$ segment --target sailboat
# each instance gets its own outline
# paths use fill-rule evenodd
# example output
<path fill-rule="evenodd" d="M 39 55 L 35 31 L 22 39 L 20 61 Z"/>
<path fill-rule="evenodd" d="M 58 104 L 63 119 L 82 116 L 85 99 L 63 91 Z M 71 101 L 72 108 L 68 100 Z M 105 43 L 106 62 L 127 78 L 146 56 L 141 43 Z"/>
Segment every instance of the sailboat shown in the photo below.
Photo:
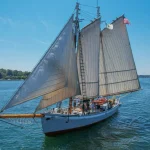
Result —
<path fill-rule="evenodd" d="M 107 24 L 105 28 L 101 31 L 101 25 L 104 21 L 101 21 L 100 8 L 101 7 L 97 6 L 97 18 L 81 29 L 80 28 L 80 23 L 81 19 L 79 19 L 80 8 L 80 4 L 76 2 L 76 13 L 71 16 L 66 24 L 47 51 L 28 77 L 11 98 L 7 105 L 4 106 L 1 111 L 0 118 L 32 118 L 37 117 L 41 118 L 42 127 L 45 135 L 51 136 L 82 128 L 92 125 L 106 119 L 116 113 L 120 105 L 119 98 L 118 98 L 120 94 L 129 93 L 136 91 L 140 89 L 140 85 L 128 35 L 126 25 L 128 22 L 124 15 L 119 17 L 110 24 Z M 35 111 L 33 114 L 4 114 L 3 112 L 8 109 L 34 99 L 43 96 Z M 39 111 L 57 103 L 59 108 L 54 108 L 44 113 L 38 113 Z M 69 102 L 68 108 L 61 108 L 61 102 L 68 98 Z M 85 110 L 86 105 L 90 102 L 95 110 L 89 109 Z M 76 99 L 80 100 L 78 106 L 73 107 L 72 103 L 74 103 Z M 95 107 L 99 105 L 99 109 Z"/>

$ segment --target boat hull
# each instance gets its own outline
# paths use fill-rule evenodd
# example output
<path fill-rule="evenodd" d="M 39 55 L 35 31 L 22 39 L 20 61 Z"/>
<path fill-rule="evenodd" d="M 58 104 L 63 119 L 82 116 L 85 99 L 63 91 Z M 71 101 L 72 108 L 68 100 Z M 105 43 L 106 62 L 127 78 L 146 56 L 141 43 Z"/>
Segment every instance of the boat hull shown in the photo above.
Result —
<path fill-rule="evenodd" d="M 63 115 L 57 114 L 59 115 L 49 114 L 45 114 L 45 117 L 42 118 L 42 123 L 43 131 L 46 136 L 54 136 L 60 134 L 66 133 L 67 132 L 84 128 L 90 126 L 106 119 L 116 113 L 118 109 L 119 105 L 116 105 L 115 107 L 111 109 L 104 112 L 91 114 L 87 115 L 80 115 L 82 116 L 76 115 L 70 115 L 72 116 Z"/>

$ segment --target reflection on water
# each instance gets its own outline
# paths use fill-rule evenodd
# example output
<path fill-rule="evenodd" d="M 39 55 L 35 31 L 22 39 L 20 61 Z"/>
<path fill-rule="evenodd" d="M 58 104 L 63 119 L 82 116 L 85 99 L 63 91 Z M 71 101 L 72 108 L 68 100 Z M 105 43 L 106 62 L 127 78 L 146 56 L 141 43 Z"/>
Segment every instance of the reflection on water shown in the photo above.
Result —
<path fill-rule="evenodd" d="M 62 149 L 67 150 L 65 149 L 71 150 L 69 149 L 75 150 L 80 149 L 84 150 L 89 149 L 89 150 L 94 149 L 121 149 L 128 149 L 129 147 L 128 145 L 138 140 L 138 134 L 136 130 L 136 127 L 138 126 L 133 126 L 132 127 L 131 122 L 125 122 L 117 120 L 120 114 L 118 113 L 112 117 L 102 122 L 90 127 L 85 129 L 81 131 L 68 133 L 69 134 L 62 135 L 55 137 L 45 137 L 44 144 L 43 142 L 43 147 L 45 150 L 50 149 Z"/>
<path fill-rule="evenodd" d="M 122 105 L 119 109 L 118 113 L 117 113 L 108 119 L 104 121 L 90 127 L 78 131 L 72 132 L 54 137 L 46 137 L 42 132 L 41 124 L 39 119 L 36 119 L 36 123 L 33 119 L 27 121 L 23 120 L 22 123 L 18 122 L 25 127 L 23 129 L 0 122 L 0 149 L 32 149 L 55 150 L 105 150 L 105 149 L 109 150 L 146 149 L 146 150 L 150 149 L 150 101 L 149 103 L 150 97 L 150 78 L 145 79 L 140 79 L 143 90 L 131 94 L 127 96 L 122 99 Z M 16 80 L 13 84 L 7 81 L 7 82 L 0 83 L 0 92 L 1 102 L 5 103 L 12 94 L 13 93 L 12 89 L 18 87 L 21 82 Z M 15 107 L 7 112 L 33 112 L 39 100 L 35 100 L 27 103 L 20 106 Z M 19 123 L 16 121 L 17 125 Z"/>

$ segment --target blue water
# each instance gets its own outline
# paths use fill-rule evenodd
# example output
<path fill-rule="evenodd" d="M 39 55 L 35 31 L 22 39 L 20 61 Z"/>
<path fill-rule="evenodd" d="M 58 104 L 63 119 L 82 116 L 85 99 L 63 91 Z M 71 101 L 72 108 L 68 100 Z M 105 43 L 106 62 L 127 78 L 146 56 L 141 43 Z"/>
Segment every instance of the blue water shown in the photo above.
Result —
<path fill-rule="evenodd" d="M 142 149 L 149 150 L 150 148 L 150 78 L 142 78 L 140 79 L 142 90 L 128 95 L 121 100 L 122 105 L 119 109 L 118 113 L 106 120 L 93 126 L 83 130 L 70 133 L 56 137 L 46 137 L 42 132 L 41 124 L 40 123 L 40 119 L 32 120 L 34 119 L 12 119 L 4 120 L 19 126 L 10 125 L 0 121 L 0 150 L 13 150 L 20 149 L 24 150 L 28 149 L 35 150 L 33 149 L 52 150 L 129 150 L 144 150 Z M 22 82 L 23 81 L 0 81 L 0 108 L 7 103 L 9 99 Z M 33 112 L 38 103 L 40 99 L 36 99 L 34 100 L 15 107 L 5 112 L 6 113 L 20 113 Z"/>

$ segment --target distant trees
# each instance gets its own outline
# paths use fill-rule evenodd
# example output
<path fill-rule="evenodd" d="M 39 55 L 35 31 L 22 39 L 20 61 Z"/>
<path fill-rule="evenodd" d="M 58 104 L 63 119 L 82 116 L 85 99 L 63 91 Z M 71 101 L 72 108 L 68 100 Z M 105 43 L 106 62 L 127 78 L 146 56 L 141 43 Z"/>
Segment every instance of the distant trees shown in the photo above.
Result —
<path fill-rule="evenodd" d="M 30 73 L 31 72 L 26 71 L 24 72 L 16 70 L 5 69 L 1 68 L 3 69 L 0 69 L 0 79 L 13 79 L 11 80 L 15 79 L 13 80 L 18 79 L 26 79 L 27 77 Z"/>
<path fill-rule="evenodd" d="M 4 78 L 3 77 L 1 72 L 0 75 L 0 79 Z"/>
<path fill-rule="evenodd" d="M 140 78 L 150 78 L 150 75 L 139 75 Z"/>
<path fill-rule="evenodd" d="M 12 70 L 8 69 L 7 71 L 6 69 L 6 75 L 9 76 L 13 76 Z"/>

